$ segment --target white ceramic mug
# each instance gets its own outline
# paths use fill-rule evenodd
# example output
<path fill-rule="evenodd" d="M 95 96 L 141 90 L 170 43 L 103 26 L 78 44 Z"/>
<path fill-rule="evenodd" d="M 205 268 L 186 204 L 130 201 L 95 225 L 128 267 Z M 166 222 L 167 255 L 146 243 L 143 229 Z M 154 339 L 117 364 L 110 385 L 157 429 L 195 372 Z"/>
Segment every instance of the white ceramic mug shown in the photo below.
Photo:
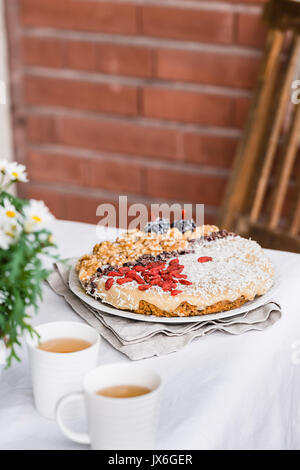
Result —
<path fill-rule="evenodd" d="M 56 417 L 57 421 L 63 433 L 73 441 L 83 444 L 90 444 L 93 450 L 114 449 L 154 449 L 155 436 L 158 419 L 161 390 L 161 378 L 157 373 L 139 364 L 120 364 L 116 363 L 98 367 L 86 375 L 83 387 L 85 393 L 77 393 L 66 396 L 57 404 Z M 76 409 L 76 402 L 84 400 L 88 423 L 88 433 L 77 433 L 68 428 L 63 420 L 65 416 L 70 417 L 70 409 Z M 127 398 L 114 398 L 96 394 L 100 390 L 109 387 L 119 385 L 131 385 L 147 387 L 152 391 L 143 395 Z"/>
<path fill-rule="evenodd" d="M 28 348 L 32 375 L 33 390 L 36 408 L 45 417 L 51 419 L 55 419 L 55 411 L 56 405 L 60 398 L 68 393 L 82 390 L 83 380 L 86 374 L 96 366 L 100 340 L 99 334 L 91 327 L 85 324 L 77 322 L 50 322 L 52 323 L 43 324 L 35 328 L 40 337 L 27 335 L 26 340 Z M 67 353 L 54 353 L 38 349 L 39 342 L 59 338 L 78 338 L 90 342 L 91 346 L 83 350 Z"/>

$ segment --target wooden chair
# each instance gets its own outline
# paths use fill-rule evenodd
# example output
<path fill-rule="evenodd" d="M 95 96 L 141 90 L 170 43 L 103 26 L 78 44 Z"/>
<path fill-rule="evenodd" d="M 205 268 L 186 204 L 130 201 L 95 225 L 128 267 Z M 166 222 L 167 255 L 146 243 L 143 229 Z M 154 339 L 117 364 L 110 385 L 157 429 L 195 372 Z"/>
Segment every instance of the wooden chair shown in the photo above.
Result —
<path fill-rule="evenodd" d="M 300 252 L 300 174 L 295 174 L 300 132 L 300 105 L 292 104 L 292 82 L 300 77 L 300 0 L 272 0 L 266 4 L 263 17 L 268 25 L 268 31 L 264 56 L 246 126 L 238 148 L 231 176 L 220 213 L 219 222 L 220 226 L 246 236 L 250 236 L 266 247 L 291 251 Z"/>

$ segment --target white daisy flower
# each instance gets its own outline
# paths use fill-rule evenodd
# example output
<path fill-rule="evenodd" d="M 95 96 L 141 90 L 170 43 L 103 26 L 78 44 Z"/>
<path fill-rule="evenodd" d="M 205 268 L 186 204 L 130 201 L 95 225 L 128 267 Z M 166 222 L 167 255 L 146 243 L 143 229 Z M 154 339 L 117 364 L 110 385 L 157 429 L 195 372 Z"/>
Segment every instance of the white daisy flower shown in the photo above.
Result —
<path fill-rule="evenodd" d="M 42 229 L 47 228 L 48 224 L 54 220 L 54 216 L 50 212 L 48 208 L 45 205 L 43 201 L 30 200 L 29 205 L 24 207 L 24 217 L 25 215 L 24 230 L 28 233 L 38 231 Z"/>
<path fill-rule="evenodd" d="M 8 164 L 8 161 L 5 159 L 0 159 L 0 173 L 4 174 Z"/>
<path fill-rule="evenodd" d="M 0 226 L 0 249 L 5 250 L 7 250 L 10 246 L 11 245 L 13 240 L 7 235 L 6 234 L 2 228 Z"/>
<path fill-rule="evenodd" d="M 0 184 L 1 186 L 5 186 L 10 183 L 10 177 L 7 176 L 7 174 L 6 170 L 9 162 L 8 161 L 4 159 L 0 159 Z"/>
<path fill-rule="evenodd" d="M 16 182 L 27 182 L 28 180 L 25 166 L 16 162 L 7 162 L 4 169 L 5 173 L 10 179 L 11 181 Z"/>
<path fill-rule="evenodd" d="M 15 221 L 16 222 L 20 219 L 20 215 L 14 205 L 7 199 L 5 199 L 4 202 L 3 206 L 0 206 L 0 225 L 6 224 L 6 223 Z"/>
<path fill-rule="evenodd" d="M 0 230 L 2 235 L 1 239 L 2 239 L 1 247 L 6 250 L 11 244 L 17 240 L 20 233 L 22 229 L 20 223 L 20 213 L 18 213 L 14 205 L 10 203 L 10 201 L 6 199 L 3 206 L 0 206 Z"/>
<path fill-rule="evenodd" d="M 13 242 L 17 241 L 22 230 L 22 228 L 18 222 L 16 221 L 11 221 L 13 222 L 9 222 L 2 227 L 2 228 L 4 232 L 11 240 Z"/>
<path fill-rule="evenodd" d="M 3 304 L 6 299 L 7 295 L 7 293 L 1 290 L 0 291 L 0 304 Z"/>

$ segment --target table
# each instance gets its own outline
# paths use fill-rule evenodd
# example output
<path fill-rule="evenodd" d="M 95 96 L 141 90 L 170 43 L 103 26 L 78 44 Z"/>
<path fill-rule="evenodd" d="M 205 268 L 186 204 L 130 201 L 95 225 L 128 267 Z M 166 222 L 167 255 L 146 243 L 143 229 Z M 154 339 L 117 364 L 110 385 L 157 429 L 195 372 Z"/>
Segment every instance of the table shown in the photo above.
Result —
<path fill-rule="evenodd" d="M 217 333 L 197 340 L 183 350 L 163 357 L 147 359 L 143 362 L 158 371 L 164 379 L 164 388 L 157 442 L 158 449 L 300 449 L 300 360 L 300 311 L 298 295 L 300 287 L 300 255 L 269 250 L 269 254 L 281 276 L 282 286 L 276 298 L 282 305 L 283 318 L 269 329 L 262 332 L 251 332 L 238 336 Z M 4 371 L 0 379 L 0 449 L 86 449 L 86 447 L 73 443 L 62 435 L 55 422 L 49 421 L 40 416 L 34 408 L 26 348 L 20 349 L 21 363 L 14 363 L 10 369 Z M 78 256 L 89 250 L 99 239 L 96 234 L 95 226 L 67 221 L 55 221 L 54 232 L 61 255 L 65 257 Z M 35 325 L 50 321 L 64 320 L 81 321 L 64 301 L 45 286 L 44 297 L 39 312 L 31 321 Z M 99 364 L 129 360 L 103 340 L 99 355 Z M 113 236 L 115 230 L 110 230 L 108 235 Z"/>

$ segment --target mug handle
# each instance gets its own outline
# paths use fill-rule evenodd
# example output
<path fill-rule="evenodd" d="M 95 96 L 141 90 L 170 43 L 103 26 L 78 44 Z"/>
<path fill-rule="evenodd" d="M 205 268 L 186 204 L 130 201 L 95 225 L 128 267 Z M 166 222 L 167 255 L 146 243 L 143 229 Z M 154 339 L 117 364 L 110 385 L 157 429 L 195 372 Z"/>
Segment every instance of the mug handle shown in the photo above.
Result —
<path fill-rule="evenodd" d="M 71 440 L 78 443 L 83 444 L 91 444 L 89 433 L 83 433 L 75 432 L 68 428 L 63 421 L 61 414 L 64 407 L 68 404 L 72 402 L 79 401 L 84 401 L 84 393 L 72 393 L 62 398 L 58 403 L 56 409 L 56 420 L 62 432 Z"/>

